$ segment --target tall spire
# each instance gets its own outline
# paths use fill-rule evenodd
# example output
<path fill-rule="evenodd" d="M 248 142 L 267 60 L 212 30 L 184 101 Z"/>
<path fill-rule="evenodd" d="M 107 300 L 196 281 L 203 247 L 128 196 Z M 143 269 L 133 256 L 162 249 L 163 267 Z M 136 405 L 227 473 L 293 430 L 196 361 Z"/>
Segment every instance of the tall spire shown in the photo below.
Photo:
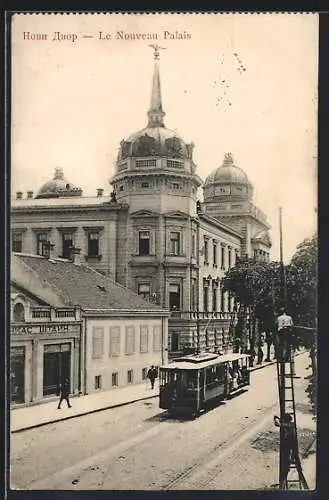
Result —
<path fill-rule="evenodd" d="M 148 127 L 164 127 L 163 119 L 165 115 L 162 109 L 161 92 L 160 78 L 158 62 L 160 54 L 158 49 L 165 49 L 156 45 L 150 45 L 154 50 L 154 68 L 152 86 L 151 102 L 149 111 L 148 112 Z"/>

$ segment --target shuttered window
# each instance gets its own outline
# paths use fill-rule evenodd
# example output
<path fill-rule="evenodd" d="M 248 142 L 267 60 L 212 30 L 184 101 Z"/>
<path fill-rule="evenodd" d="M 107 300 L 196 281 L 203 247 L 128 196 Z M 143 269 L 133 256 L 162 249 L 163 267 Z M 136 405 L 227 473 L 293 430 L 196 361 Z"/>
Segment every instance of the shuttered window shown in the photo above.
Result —
<path fill-rule="evenodd" d="M 104 346 L 104 328 L 102 327 L 93 327 L 92 334 L 92 357 L 95 358 L 99 358 L 103 356 Z"/>
<path fill-rule="evenodd" d="M 141 353 L 148 352 L 148 327 L 146 326 L 141 326 L 140 329 L 140 351 Z"/>
<path fill-rule="evenodd" d="M 153 329 L 153 351 L 155 352 L 159 352 L 161 349 L 161 327 L 159 326 L 154 326 Z"/>
<path fill-rule="evenodd" d="M 134 327 L 132 326 L 128 326 L 127 328 L 126 326 L 125 339 L 125 353 L 128 354 L 133 354 L 135 351 L 135 342 Z"/>
<path fill-rule="evenodd" d="M 119 356 L 120 354 L 120 327 L 111 327 L 110 330 L 110 337 L 109 346 L 110 350 L 109 355 L 114 357 L 115 356 Z"/>

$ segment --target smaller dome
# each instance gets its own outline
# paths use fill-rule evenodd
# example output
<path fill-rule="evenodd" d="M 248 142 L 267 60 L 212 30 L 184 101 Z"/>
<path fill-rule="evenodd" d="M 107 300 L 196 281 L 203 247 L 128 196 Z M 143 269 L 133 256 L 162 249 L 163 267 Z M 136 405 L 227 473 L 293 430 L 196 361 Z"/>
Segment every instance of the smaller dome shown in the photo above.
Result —
<path fill-rule="evenodd" d="M 215 184 L 237 184 L 251 186 L 251 184 L 245 172 L 234 164 L 233 156 L 229 153 L 227 153 L 224 158 L 223 164 L 215 170 L 206 178 L 204 187 Z"/>
<path fill-rule="evenodd" d="M 68 182 L 64 177 L 63 168 L 56 168 L 54 176 L 52 180 L 45 183 L 40 189 L 35 199 L 42 198 L 51 198 L 63 196 L 81 196 L 82 192 L 80 188 L 75 187 L 72 183 Z"/>

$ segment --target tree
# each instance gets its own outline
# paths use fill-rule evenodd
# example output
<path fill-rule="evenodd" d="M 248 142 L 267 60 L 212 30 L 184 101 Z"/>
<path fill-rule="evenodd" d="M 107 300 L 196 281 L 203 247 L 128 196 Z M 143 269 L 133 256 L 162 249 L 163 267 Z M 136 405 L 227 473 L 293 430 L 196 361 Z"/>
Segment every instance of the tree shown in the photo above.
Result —
<path fill-rule="evenodd" d="M 295 277 L 295 294 L 294 311 L 296 319 L 295 322 L 301 326 L 300 331 L 305 346 L 309 349 L 312 373 L 309 377 L 309 383 L 306 391 L 309 397 L 314 412 L 316 412 L 317 402 L 317 359 L 316 355 L 317 351 L 317 268 L 318 246 L 317 234 L 311 238 L 306 239 L 298 245 L 296 252 L 292 258 L 291 263 L 291 271 Z"/>

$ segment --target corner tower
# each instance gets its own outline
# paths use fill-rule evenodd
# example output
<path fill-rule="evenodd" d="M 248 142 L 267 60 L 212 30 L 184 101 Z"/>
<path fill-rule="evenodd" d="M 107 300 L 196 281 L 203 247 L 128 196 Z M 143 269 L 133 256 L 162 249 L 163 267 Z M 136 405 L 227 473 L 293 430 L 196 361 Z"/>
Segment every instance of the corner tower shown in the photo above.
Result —
<path fill-rule="evenodd" d="M 193 144 L 188 144 L 174 131 L 167 128 L 164 123 L 165 114 L 162 103 L 159 63 L 160 46 L 152 45 L 154 52 L 154 65 L 151 94 L 150 106 L 147 112 L 147 126 L 121 142 L 116 164 L 116 171 L 110 182 L 114 189 L 118 203 L 128 204 L 128 214 L 118 231 L 121 236 L 117 244 L 117 252 L 120 262 L 117 268 L 117 281 L 164 307 L 180 310 L 190 310 L 191 279 L 196 279 L 196 268 L 191 265 L 191 246 L 196 237 L 198 224 L 196 211 L 197 189 L 203 183 L 196 173 L 196 166 L 192 158 Z"/>
<path fill-rule="evenodd" d="M 245 172 L 235 164 L 233 157 L 231 153 L 227 153 L 224 157 L 223 163 L 206 178 L 203 188 L 204 194 L 204 198 L 203 209 L 205 213 L 214 217 L 235 229 L 243 235 L 243 242 L 241 252 L 241 257 L 255 258 L 258 260 L 269 260 L 269 252 L 272 244 L 269 234 L 270 226 L 267 221 L 266 215 L 257 207 L 252 203 L 253 187 Z"/>
<path fill-rule="evenodd" d="M 159 64 L 159 46 L 153 44 L 154 51 L 154 69 L 153 73 L 150 108 L 147 113 L 148 122 L 146 127 L 121 141 L 119 152 L 116 163 L 116 171 L 110 182 L 115 190 L 118 202 L 123 202 L 129 204 L 131 211 L 141 208 L 162 212 L 168 210 L 179 210 L 190 215 L 196 215 L 196 204 L 197 188 L 203 183 L 196 173 L 196 167 L 192 156 L 194 144 L 187 144 L 176 132 L 165 127 L 164 122 L 165 113 L 162 104 Z"/>

